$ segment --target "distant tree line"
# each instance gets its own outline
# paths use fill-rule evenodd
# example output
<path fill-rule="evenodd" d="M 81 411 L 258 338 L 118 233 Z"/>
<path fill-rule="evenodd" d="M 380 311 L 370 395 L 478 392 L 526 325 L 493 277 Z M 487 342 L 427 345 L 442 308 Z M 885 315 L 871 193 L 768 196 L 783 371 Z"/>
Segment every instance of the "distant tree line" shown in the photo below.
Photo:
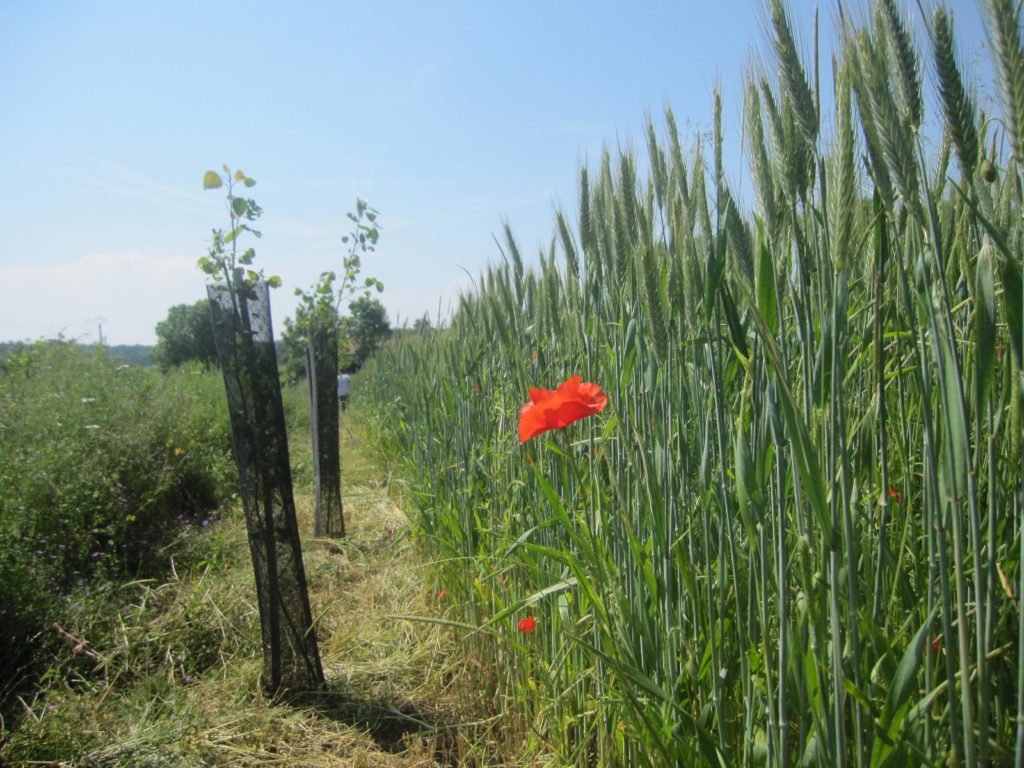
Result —
<path fill-rule="evenodd" d="M 182 304 L 172 306 L 168 311 L 167 317 L 156 325 L 157 344 L 152 350 L 152 361 L 164 370 L 195 360 L 208 368 L 217 365 L 217 356 L 207 298 L 190 305 Z M 339 318 L 339 371 L 351 373 L 357 371 L 378 346 L 391 337 L 392 331 L 385 308 L 377 299 L 360 296 L 348 304 L 348 314 Z M 281 373 L 287 380 L 296 381 L 305 375 L 306 343 L 303 328 L 303 313 L 307 310 L 300 304 L 294 318 L 286 318 L 284 331 L 278 345 Z"/>
<path fill-rule="evenodd" d="M 153 345 L 113 345 L 102 347 L 107 359 L 134 366 L 148 366 L 153 364 L 152 354 L 154 350 Z M 18 355 L 20 351 L 33 346 L 39 342 L 15 341 L 0 342 L 0 361 L 11 355 Z M 83 351 L 95 351 L 98 347 L 94 344 L 81 344 L 58 337 L 58 339 L 40 340 L 40 342 L 62 342 L 75 345 Z"/>

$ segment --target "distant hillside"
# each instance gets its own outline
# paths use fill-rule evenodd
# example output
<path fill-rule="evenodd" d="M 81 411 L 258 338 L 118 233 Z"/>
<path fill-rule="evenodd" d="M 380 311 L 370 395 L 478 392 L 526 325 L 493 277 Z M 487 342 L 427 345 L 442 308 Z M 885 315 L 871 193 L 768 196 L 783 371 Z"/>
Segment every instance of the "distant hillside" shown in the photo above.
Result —
<path fill-rule="evenodd" d="M 126 364 L 136 366 L 148 366 L 153 364 L 151 357 L 153 346 L 145 345 L 114 345 L 105 347 L 107 356 L 113 360 L 119 360 Z M 0 342 L 0 358 L 4 357 L 13 350 L 31 346 L 36 342 Z M 96 347 L 91 345 L 77 345 L 84 351 L 94 351 Z M 75 343 L 62 340 L 58 340 L 67 343 Z"/>

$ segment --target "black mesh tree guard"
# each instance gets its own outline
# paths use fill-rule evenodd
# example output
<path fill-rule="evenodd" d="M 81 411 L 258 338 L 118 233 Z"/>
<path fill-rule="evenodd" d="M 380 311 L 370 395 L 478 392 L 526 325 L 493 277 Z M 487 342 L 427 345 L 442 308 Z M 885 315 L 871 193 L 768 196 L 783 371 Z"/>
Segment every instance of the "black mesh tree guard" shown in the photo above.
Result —
<path fill-rule="evenodd" d="M 337 391 L 338 359 L 338 333 L 336 324 L 313 319 L 309 330 L 306 362 L 310 401 L 310 424 L 312 439 L 315 494 L 314 536 L 341 537 L 345 535 L 340 477 L 340 452 L 339 407 Z"/>
<path fill-rule="evenodd" d="M 254 570 L 264 653 L 262 685 L 267 694 L 311 692 L 323 688 L 324 677 L 312 622 L 291 481 L 286 431 L 272 330 L 268 286 L 260 282 L 240 296 L 217 284 L 207 287 L 217 349 L 226 387 L 234 448 Z"/>

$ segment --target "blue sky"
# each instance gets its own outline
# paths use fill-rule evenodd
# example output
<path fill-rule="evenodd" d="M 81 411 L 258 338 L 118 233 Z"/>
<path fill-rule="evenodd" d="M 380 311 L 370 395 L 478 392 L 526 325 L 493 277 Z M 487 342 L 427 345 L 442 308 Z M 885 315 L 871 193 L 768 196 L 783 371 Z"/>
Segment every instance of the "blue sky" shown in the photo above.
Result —
<path fill-rule="evenodd" d="M 512 2 L 490 1 L 230 3 L 219 0 L 144 2 L 54 1 L 0 3 L 0 326 L 0 340 L 32 339 L 59 334 L 94 342 L 101 325 L 108 344 L 154 343 L 154 326 L 173 304 L 194 302 L 206 294 L 195 260 L 206 254 L 211 228 L 226 226 L 222 196 L 201 190 L 203 171 L 227 164 L 257 179 L 251 193 L 264 209 L 256 264 L 286 283 L 272 296 L 276 328 L 295 308 L 294 288 L 311 286 L 321 271 L 339 267 L 348 212 L 360 196 L 380 211 L 381 245 L 363 266 L 386 285 L 381 298 L 394 323 L 447 312 L 471 276 L 501 257 L 494 240 L 507 218 L 528 258 L 550 240 L 555 205 L 575 210 L 578 168 L 598 160 L 603 147 L 633 146 L 642 157 L 646 114 L 661 128 L 664 106 L 672 105 L 686 145 L 710 127 L 713 90 L 723 90 L 729 177 L 742 190 L 739 107 L 744 73 L 766 48 L 761 0 L 625 2 Z M 974 0 L 953 1 L 964 61 L 976 61 L 984 35 Z M 793 1 L 793 20 L 809 54 L 813 5 Z M 834 3 L 825 2 L 820 16 L 824 45 L 834 37 Z"/>

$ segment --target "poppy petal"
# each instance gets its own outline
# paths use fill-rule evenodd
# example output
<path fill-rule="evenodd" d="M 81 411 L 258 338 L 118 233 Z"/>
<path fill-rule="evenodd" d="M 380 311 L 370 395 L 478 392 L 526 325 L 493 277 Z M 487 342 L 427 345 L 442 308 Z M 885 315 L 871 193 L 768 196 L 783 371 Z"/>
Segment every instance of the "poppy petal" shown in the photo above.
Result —
<path fill-rule="evenodd" d="M 535 387 L 529 391 L 530 401 L 520 409 L 520 419 L 519 428 L 520 444 L 548 430 L 564 428 L 574 422 L 598 412 L 607 405 L 607 397 L 601 387 L 589 382 L 581 382 L 580 376 L 576 375 L 561 383 L 555 392 Z"/>
<path fill-rule="evenodd" d="M 531 403 L 536 404 L 543 402 L 550 399 L 556 395 L 556 392 L 540 388 L 532 388 L 529 393 Z"/>
<path fill-rule="evenodd" d="M 563 428 L 574 422 L 592 414 L 595 411 L 585 403 L 575 400 L 560 402 L 556 407 L 551 410 L 551 419 L 553 428 Z"/>
<path fill-rule="evenodd" d="M 546 423 L 546 419 L 543 412 L 531 404 L 527 404 L 521 411 L 519 426 L 520 445 L 521 444 L 545 431 L 549 428 Z"/>

